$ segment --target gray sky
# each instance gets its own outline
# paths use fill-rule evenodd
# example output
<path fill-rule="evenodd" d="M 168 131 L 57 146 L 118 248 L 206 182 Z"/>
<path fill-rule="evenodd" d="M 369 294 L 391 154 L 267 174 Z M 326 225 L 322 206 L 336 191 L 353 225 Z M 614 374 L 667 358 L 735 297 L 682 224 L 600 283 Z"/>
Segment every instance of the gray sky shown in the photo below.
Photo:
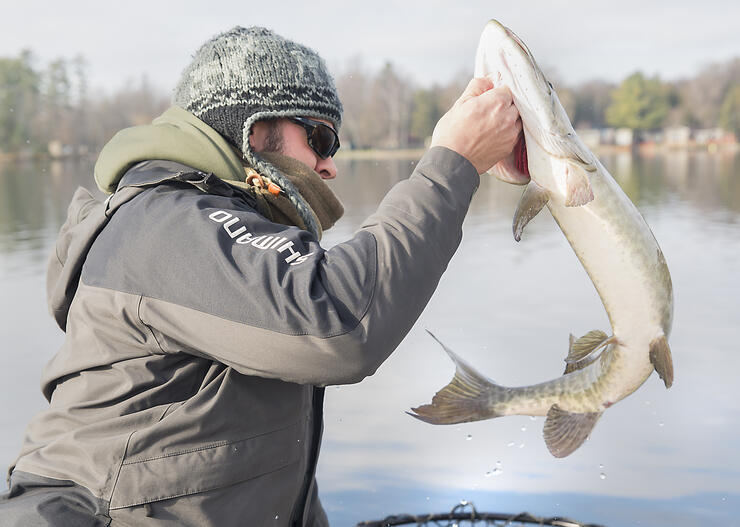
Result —
<path fill-rule="evenodd" d="M 704 65 L 740 55 L 740 2 L 725 0 L 684 1 L 621 0 L 617 2 L 589 0 L 467 0 L 460 2 L 425 0 L 374 0 L 363 3 L 333 0 L 279 0 L 141 1 L 108 2 L 77 0 L 58 2 L 27 0 L 4 6 L 0 26 L 0 56 L 12 56 L 25 47 L 33 49 L 41 64 L 58 56 L 69 58 L 82 53 L 88 60 L 92 86 L 110 91 L 145 73 L 154 84 L 169 92 L 192 54 L 204 40 L 235 25 L 263 25 L 319 51 L 336 74 L 359 56 L 366 67 L 375 69 L 388 60 L 420 83 L 446 82 L 460 71 L 471 71 L 477 42 L 486 20 L 494 17 L 515 31 L 526 42 L 543 68 L 555 73 L 560 83 L 573 84 L 595 78 L 617 81 L 638 70 L 670 80 L 693 75 Z"/>

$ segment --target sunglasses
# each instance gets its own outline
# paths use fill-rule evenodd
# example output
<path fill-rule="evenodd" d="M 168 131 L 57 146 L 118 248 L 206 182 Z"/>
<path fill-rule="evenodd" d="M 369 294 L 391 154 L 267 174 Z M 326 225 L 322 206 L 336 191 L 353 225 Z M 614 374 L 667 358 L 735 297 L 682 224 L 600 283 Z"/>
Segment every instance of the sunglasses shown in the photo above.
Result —
<path fill-rule="evenodd" d="M 312 119 L 301 117 L 288 117 L 287 119 L 303 127 L 306 131 L 308 144 L 318 156 L 324 159 L 331 157 L 336 153 L 340 146 L 339 138 L 335 130 L 324 123 Z"/>

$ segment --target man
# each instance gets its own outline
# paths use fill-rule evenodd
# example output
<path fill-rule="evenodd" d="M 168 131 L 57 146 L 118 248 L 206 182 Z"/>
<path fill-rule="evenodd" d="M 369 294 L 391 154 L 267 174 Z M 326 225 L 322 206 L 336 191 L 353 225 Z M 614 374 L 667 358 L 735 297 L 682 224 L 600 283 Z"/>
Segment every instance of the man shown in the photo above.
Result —
<path fill-rule="evenodd" d="M 66 334 L 66 342 L 44 371 L 42 386 L 51 406 L 30 423 L 21 454 L 9 472 L 9 492 L 0 498 L 0 525 L 222 526 L 237 525 L 325 526 L 328 522 L 318 499 L 314 476 L 321 434 L 323 386 L 356 382 L 373 373 L 397 346 L 422 311 L 461 238 L 461 225 L 482 173 L 511 151 L 522 127 L 509 93 L 475 78 L 449 112 L 437 124 L 431 146 L 409 179 L 395 186 L 352 238 L 325 252 L 317 240 L 339 217 L 342 207 L 322 180 L 337 177 L 334 161 L 342 110 L 332 79 L 316 52 L 261 28 L 236 28 L 204 43 L 185 70 L 174 94 L 175 105 L 150 125 L 123 130 L 103 149 L 94 170 L 98 186 L 112 195 L 102 204 L 81 189 L 74 197 L 49 265 L 48 288 L 51 311 Z"/>

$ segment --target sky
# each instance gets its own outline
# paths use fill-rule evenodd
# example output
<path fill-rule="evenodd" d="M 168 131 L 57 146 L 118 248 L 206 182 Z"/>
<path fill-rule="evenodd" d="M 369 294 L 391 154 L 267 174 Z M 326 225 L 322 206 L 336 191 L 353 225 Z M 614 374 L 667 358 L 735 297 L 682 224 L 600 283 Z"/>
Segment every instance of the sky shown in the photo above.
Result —
<path fill-rule="evenodd" d="M 375 0 L 364 3 L 334 0 L 282 1 L 182 0 L 107 2 L 76 0 L 60 2 L 28 0 L 4 6 L 0 26 L 0 56 L 15 56 L 24 47 L 35 51 L 38 66 L 58 57 L 71 58 L 81 53 L 88 61 L 92 88 L 111 91 L 146 75 L 155 86 L 170 92 L 191 56 L 205 40 L 236 25 L 262 25 L 313 48 L 325 58 L 336 76 L 358 59 L 371 71 L 389 61 L 421 85 L 447 82 L 461 72 L 471 72 L 479 35 L 488 19 L 495 18 L 518 34 L 527 44 L 542 67 L 557 81 L 571 86 L 595 78 L 617 82 L 637 70 L 669 80 L 694 76 L 702 67 L 740 55 L 740 3 L 726 0 L 674 1 L 622 0 L 618 2 L 595 0 L 466 0 L 462 2 L 423 0 Z"/>

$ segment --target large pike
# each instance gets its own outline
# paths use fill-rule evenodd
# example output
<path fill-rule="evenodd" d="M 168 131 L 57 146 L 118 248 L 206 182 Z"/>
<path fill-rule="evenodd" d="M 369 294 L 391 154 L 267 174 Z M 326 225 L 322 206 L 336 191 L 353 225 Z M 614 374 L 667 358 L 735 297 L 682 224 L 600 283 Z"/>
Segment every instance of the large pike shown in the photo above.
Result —
<path fill-rule="evenodd" d="M 604 411 L 639 388 L 655 370 L 668 388 L 673 382 L 672 358 L 667 341 L 672 323 L 673 299 L 671 279 L 663 254 L 643 217 L 600 162 L 578 138 L 555 92 L 523 42 L 506 27 L 492 19 L 483 31 L 476 56 L 475 76 L 492 78 L 495 84 L 509 86 L 523 123 L 523 139 L 510 157 L 496 165 L 493 171 L 499 178 L 512 183 L 527 184 L 515 214 L 513 225 L 514 235 L 518 242 L 525 225 L 546 205 L 591 279 L 606 309 L 612 328 L 611 335 L 595 329 L 577 340 L 571 335 L 564 376 L 540 384 L 520 387 L 503 387 L 484 377 L 444 345 L 445 350 L 457 365 L 453 380 L 435 395 L 431 403 L 414 409 L 411 415 L 433 424 L 452 424 L 509 415 L 546 415 L 544 438 L 550 452 L 557 457 L 566 457 L 583 443 Z"/>

